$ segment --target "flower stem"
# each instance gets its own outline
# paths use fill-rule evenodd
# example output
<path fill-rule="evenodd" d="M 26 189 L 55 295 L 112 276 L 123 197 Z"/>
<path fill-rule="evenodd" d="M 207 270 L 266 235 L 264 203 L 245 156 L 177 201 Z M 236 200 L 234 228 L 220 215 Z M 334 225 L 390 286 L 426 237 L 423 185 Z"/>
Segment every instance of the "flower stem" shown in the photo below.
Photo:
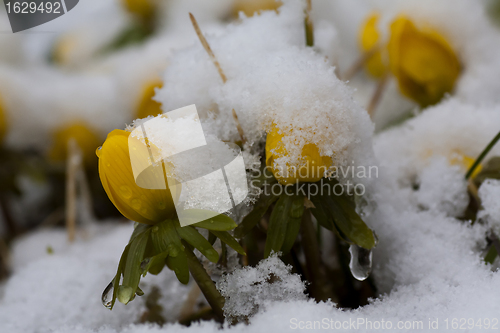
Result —
<path fill-rule="evenodd" d="M 493 147 L 500 139 L 500 131 L 486 147 L 482 152 L 468 171 L 465 177 L 466 180 L 470 178 L 470 177 L 474 172 L 477 167 L 483 160 Z"/>
<path fill-rule="evenodd" d="M 306 260 L 306 268 L 309 282 L 311 283 L 311 296 L 315 298 L 318 301 L 325 301 L 333 296 L 332 291 L 326 280 L 326 273 L 321 258 L 321 252 L 317 241 L 316 232 L 311 217 L 310 209 L 305 209 L 303 216 L 301 230 L 301 237 L 302 247 Z"/>
<path fill-rule="evenodd" d="M 208 302 L 212 308 L 219 321 L 223 323 L 224 319 L 223 308 L 225 301 L 224 297 L 220 294 L 215 285 L 203 266 L 195 255 L 190 245 L 183 241 L 185 249 L 185 253 L 187 257 L 189 270 L 194 279 Z"/>

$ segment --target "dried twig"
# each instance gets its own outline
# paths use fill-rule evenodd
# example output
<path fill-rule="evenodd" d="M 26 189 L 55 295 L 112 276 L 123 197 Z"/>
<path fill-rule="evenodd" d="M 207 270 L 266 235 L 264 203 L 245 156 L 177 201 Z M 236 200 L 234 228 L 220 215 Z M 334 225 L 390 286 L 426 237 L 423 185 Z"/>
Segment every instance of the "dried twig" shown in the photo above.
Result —
<path fill-rule="evenodd" d="M 76 177 L 78 169 L 81 165 L 82 159 L 81 152 L 75 140 L 73 138 L 68 141 L 68 151 L 66 177 L 66 209 L 65 213 L 66 217 L 66 226 L 68 235 L 68 239 L 71 243 L 74 241 L 76 232 L 76 184 L 77 180 Z"/>
<path fill-rule="evenodd" d="M 311 17 L 312 5 L 312 0 L 307 0 L 306 16 L 305 21 L 306 44 L 306 45 L 311 47 L 314 46 L 314 29 L 313 22 Z"/>
<path fill-rule="evenodd" d="M 228 80 L 227 79 L 218 61 L 210 47 L 207 41 L 203 35 L 195 18 L 192 13 L 189 13 L 190 18 L 193 26 L 198 37 L 202 45 L 208 54 L 218 71 L 224 83 Z"/>
<path fill-rule="evenodd" d="M 381 49 L 381 45 L 375 45 L 373 48 L 363 53 L 360 58 L 357 59 L 346 71 L 342 77 L 343 82 L 344 81 L 348 81 L 354 77 L 363 67 L 366 62 L 378 51 Z"/>
<path fill-rule="evenodd" d="M 180 311 L 179 317 L 179 321 L 181 321 L 185 320 L 191 316 L 192 316 L 196 303 L 198 299 L 201 294 L 201 290 L 197 284 L 194 284 L 190 291 L 189 290 L 188 296 L 182 307 Z"/>
<path fill-rule="evenodd" d="M 212 61 L 216 68 L 223 82 L 226 84 L 227 78 L 222 69 L 210 46 L 202 33 L 200 28 L 195 18 L 192 13 L 189 13 L 190 18 L 193 26 L 198 37 L 202 45 Z M 247 141 L 240 123 L 238 119 L 237 115 L 234 109 L 232 111 L 233 117 L 236 123 L 237 129 L 241 138 L 243 145 Z"/>
<path fill-rule="evenodd" d="M 376 109 L 381 100 L 389 79 L 389 75 L 385 74 L 378 82 L 376 88 L 369 103 L 367 107 L 367 112 L 373 120 L 373 116 Z"/>
<path fill-rule="evenodd" d="M 242 144 L 245 144 L 246 142 L 247 141 L 237 115 L 234 109 L 232 109 L 232 114 L 235 121 L 236 122 L 236 126 L 242 142 Z"/>

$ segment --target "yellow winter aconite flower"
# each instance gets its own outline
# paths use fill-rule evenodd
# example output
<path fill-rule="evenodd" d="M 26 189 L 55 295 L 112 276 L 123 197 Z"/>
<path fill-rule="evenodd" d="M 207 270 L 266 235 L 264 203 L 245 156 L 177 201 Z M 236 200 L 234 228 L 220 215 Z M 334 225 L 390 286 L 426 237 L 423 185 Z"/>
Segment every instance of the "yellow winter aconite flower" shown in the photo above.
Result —
<path fill-rule="evenodd" d="M 450 163 L 453 165 L 459 165 L 463 166 L 465 170 L 469 170 L 471 168 L 475 161 L 475 159 L 469 156 L 462 154 L 458 153 L 450 159 Z M 472 179 L 480 173 L 482 169 L 482 165 L 480 163 L 475 169 L 470 178 Z"/>
<path fill-rule="evenodd" d="M 292 184 L 298 182 L 315 182 L 323 178 L 324 174 L 332 164 L 332 159 L 327 156 L 321 156 L 318 147 L 312 143 L 308 143 L 303 146 L 301 154 L 301 159 L 292 163 L 287 163 L 286 170 L 275 164 L 274 160 L 278 158 L 285 157 L 289 155 L 287 150 L 282 141 L 286 134 L 280 132 L 278 127 L 274 126 L 267 135 L 266 144 L 266 166 L 272 169 L 273 174 L 280 184 L 285 185 Z"/>
<path fill-rule="evenodd" d="M 261 11 L 270 10 L 276 10 L 282 5 L 282 1 L 270 0 L 235 0 L 233 9 L 234 13 L 234 16 L 238 16 L 238 12 L 243 12 L 247 17 L 251 17 L 256 13 L 260 14 Z"/>
<path fill-rule="evenodd" d="M 155 6 L 155 5 L 153 0 L 122 0 L 122 2 L 127 10 L 131 13 L 134 14 L 143 19 L 148 19 L 152 17 L 154 12 Z"/>
<path fill-rule="evenodd" d="M 359 42 L 361 50 L 366 53 L 373 53 L 365 62 L 365 68 L 368 73 L 374 77 L 378 78 L 383 76 L 388 70 L 388 66 L 384 63 L 383 52 L 385 49 L 380 45 L 381 41 L 380 42 L 381 37 L 377 26 L 379 21 L 380 15 L 377 13 L 372 13 L 365 21 L 359 33 Z"/>
<path fill-rule="evenodd" d="M 54 131 L 52 136 L 53 138 L 53 143 L 50 151 L 49 152 L 49 158 L 55 161 L 62 161 L 66 160 L 68 153 L 68 143 L 70 139 L 74 139 L 82 152 L 84 164 L 91 167 L 96 161 L 94 150 L 99 146 L 100 142 L 99 136 L 84 122 L 79 121 L 59 128 Z"/>
<path fill-rule="evenodd" d="M 166 220 L 175 217 L 176 213 L 173 198 L 169 189 L 148 189 L 138 186 L 135 181 L 131 163 L 129 148 L 129 144 L 137 147 L 146 145 L 142 141 L 132 138 L 129 141 L 130 132 L 122 130 L 114 130 L 108 134 L 107 138 L 101 148 L 96 151 L 99 158 L 99 174 L 101 182 L 109 198 L 120 212 L 127 218 L 134 221 L 146 224 L 152 225 Z M 156 182 L 161 181 L 166 182 L 165 173 L 163 179 L 156 179 L 157 174 L 154 172 L 141 174 L 141 183 Z M 147 164 L 150 157 L 147 149 L 135 149 L 131 148 L 139 154 L 134 157 L 134 161 L 143 161 Z"/>
<path fill-rule="evenodd" d="M 53 59 L 56 63 L 61 65 L 65 65 L 69 64 L 71 60 L 74 56 L 75 50 L 77 50 L 78 42 L 78 37 L 72 34 L 68 34 L 57 40 L 53 50 Z"/>
<path fill-rule="evenodd" d="M 161 104 L 152 99 L 155 95 L 155 88 L 162 88 L 162 82 L 158 81 L 154 81 L 146 85 L 142 93 L 140 102 L 138 103 L 136 118 L 141 118 L 139 119 L 145 118 L 149 116 L 156 116 L 162 113 Z"/>
<path fill-rule="evenodd" d="M 413 22 L 404 16 L 400 16 L 391 23 L 391 34 L 388 46 L 390 67 L 392 72 L 397 79 L 401 92 L 424 107 L 439 102 L 445 94 L 451 92 L 460 73 L 460 64 L 457 56 L 444 37 L 435 31 L 431 30 L 421 30 L 416 28 Z"/>

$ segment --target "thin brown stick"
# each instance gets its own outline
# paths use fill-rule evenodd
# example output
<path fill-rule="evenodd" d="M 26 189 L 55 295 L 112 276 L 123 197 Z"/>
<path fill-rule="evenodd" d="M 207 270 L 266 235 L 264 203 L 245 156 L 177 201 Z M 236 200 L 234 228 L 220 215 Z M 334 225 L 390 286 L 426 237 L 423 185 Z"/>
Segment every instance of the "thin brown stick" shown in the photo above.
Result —
<path fill-rule="evenodd" d="M 313 22 L 311 17 L 312 5 L 312 0 L 307 0 L 306 16 L 305 21 L 306 44 L 306 45 L 311 47 L 314 46 L 314 29 Z"/>
<path fill-rule="evenodd" d="M 197 284 L 194 284 L 190 291 L 189 290 L 188 296 L 182 307 L 180 311 L 179 317 L 179 321 L 182 321 L 188 318 L 193 314 L 196 303 L 198 299 L 201 294 L 201 290 Z"/>
<path fill-rule="evenodd" d="M 78 169 L 81 164 L 81 153 L 77 144 L 74 139 L 70 139 L 67 144 L 68 146 L 67 168 L 66 173 L 66 209 L 65 213 L 66 221 L 66 225 L 68 237 L 68 242 L 73 242 L 75 238 L 76 232 L 76 184 L 77 180 L 76 177 Z"/>
<path fill-rule="evenodd" d="M 198 37 L 202 45 L 208 54 L 218 71 L 224 83 L 228 80 L 227 79 L 218 61 L 210 47 L 207 41 L 203 35 L 199 26 L 195 18 L 192 13 L 189 13 L 190 18 L 193 26 Z"/>
<path fill-rule="evenodd" d="M 235 121 L 236 122 L 236 126 L 242 142 L 242 144 L 245 144 L 246 142 L 247 141 L 240 123 L 237 115 L 234 109 L 232 109 L 232 114 Z"/>
<path fill-rule="evenodd" d="M 376 109 L 382 98 L 384 92 L 387 85 L 389 76 L 386 73 L 378 82 L 376 88 L 372 97 L 367 107 L 367 111 L 371 118 L 373 119 L 374 114 Z"/>
<path fill-rule="evenodd" d="M 346 71 L 342 77 L 342 81 L 347 81 L 351 79 L 362 69 L 364 65 L 375 53 L 381 49 L 381 45 L 375 45 L 373 48 L 363 53 Z"/>

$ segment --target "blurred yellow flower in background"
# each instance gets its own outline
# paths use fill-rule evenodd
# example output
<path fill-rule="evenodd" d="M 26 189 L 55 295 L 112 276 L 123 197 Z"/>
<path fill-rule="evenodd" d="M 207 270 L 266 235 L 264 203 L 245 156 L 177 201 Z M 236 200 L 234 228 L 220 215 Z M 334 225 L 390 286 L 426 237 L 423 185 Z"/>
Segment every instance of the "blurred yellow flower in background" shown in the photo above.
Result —
<path fill-rule="evenodd" d="M 141 140 L 132 138 L 129 140 L 130 132 L 122 130 L 114 130 L 108 134 L 107 138 L 101 148 L 96 151 L 99 158 L 99 174 L 102 185 L 109 198 L 119 211 L 127 218 L 133 221 L 151 225 L 170 219 L 176 216 L 176 212 L 172 195 L 168 188 L 159 190 L 146 189 L 138 186 L 135 181 L 131 163 L 129 148 L 129 143 L 133 145 L 146 145 Z M 157 173 L 153 172 L 140 175 L 143 182 L 148 182 L 148 176 L 150 182 L 166 182 L 166 174 L 164 169 L 163 179 L 156 179 Z M 135 149 L 131 148 L 139 154 L 144 154 L 144 156 L 135 156 L 134 160 L 148 162 L 150 157 L 147 153 L 147 149 Z"/>
<path fill-rule="evenodd" d="M 383 53 L 386 49 L 381 46 L 380 34 L 377 26 L 379 22 L 380 16 L 378 13 L 372 13 L 365 21 L 359 33 L 359 42 L 361 50 L 367 54 L 371 53 L 365 63 L 365 70 L 371 75 L 376 78 L 382 77 L 388 70 L 388 65 L 384 62 Z"/>
<path fill-rule="evenodd" d="M 282 5 L 282 1 L 268 0 L 235 0 L 234 4 L 233 9 L 234 16 L 238 16 L 239 12 L 243 12 L 247 17 L 252 17 L 255 13 L 260 14 L 261 11 L 270 10 L 276 10 Z"/>
<path fill-rule="evenodd" d="M 49 152 L 49 158 L 55 161 L 65 161 L 68 155 L 68 141 L 73 138 L 82 152 L 83 160 L 84 164 L 89 167 L 95 167 L 96 158 L 95 155 L 95 150 L 99 145 L 101 141 L 98 134 L 91 129 L 89 125 L 84 122 L 80 121 L 59 128 L 54 131 L 52 137 L 52 146 Z"/>
<path fill-rule="evenodd" d="M 141 97 L 140 101 L 137 108 L 136 118 L 142 119 L 151 116 L 156 116 L 162 113 L 161 105 L 162 104 L 152 99 L 155 95 L 155 88 L 162 88 L 163 85 L 161 81 L 157 80 L 149 83 L 144 87 Z"/>
<path fill-rule="evenodd" d="M 364 64 L 367 72 L 375 78 L 380 78 L 390 70 L 397 80 L 401 93 L 424 107 L 438 103 L 446 94 L 452 92 L 461 70 L 460 62 L 456 54 L 444 36 L 431 28 L 418 29 L 408 17 L 402 15 L 393 20 L 390 27 L 388 44 L 381 40 L 381 35 L 378 25 L 381 14 L 373 13 L 364 21 L 359 34 L 359 45 L 367 58 Z"/>
<path fill-rule="evenodd" d="M 397 79 L 401 92 L 424 107 L 435 104 L 441 100 L 446 93 L 452 92 L 461 69 L 459 61 L 454 51 L 444 37 L 434 30 L 420 30 L 416 28 L 413 22 L 404 16 L 399 16 L 391 25 L 391 36 L 388 46 L 391 71 Z"/>
<path fill-rule="evenodd" d="M 266 166 L 272 169 L 273 174 L 280 184 L 285 185 L 292 184 L 298 182 L 315 182 L 320 180 L 328 169 L 332 164 L 332 159 L 327 156 L 321 156 L 318 147 L 312 143 L 308 143 L 303 146 L 301 154 L 301 159 L 293 162 L 286 164 L 286 170 L 276 165 L 274 160 L 279 158 L 288 156 L 289 154 L 285 146 L 282 141 L 285 137 L 284 133 L 281 133 L 278 127 L 274 125 L 271 130 L 267 135 L 266 144 Z"/>
<path fill-rule="evenodd" d="M 153 16 L 155 7 L 154 1 L 150 0 L 121 0 L 126 9 L 131 13 L 137 16 L 142 19 L 146 20 L 149 19 Z"/>
<path fill-rule="evenodd" d="M 475 162 L 475 158 L 470 157 L 470 156 L 459 153 L 456 153 L 454 157 L 453 155 L 449 160 L 451 165 L 458 165 L 462 166 L 465 170 L 469 170 Z M 480 163 L 475 169 L 470 178 L 472 179 L 480 173 L 482 169 L 482 165 Z"/>

